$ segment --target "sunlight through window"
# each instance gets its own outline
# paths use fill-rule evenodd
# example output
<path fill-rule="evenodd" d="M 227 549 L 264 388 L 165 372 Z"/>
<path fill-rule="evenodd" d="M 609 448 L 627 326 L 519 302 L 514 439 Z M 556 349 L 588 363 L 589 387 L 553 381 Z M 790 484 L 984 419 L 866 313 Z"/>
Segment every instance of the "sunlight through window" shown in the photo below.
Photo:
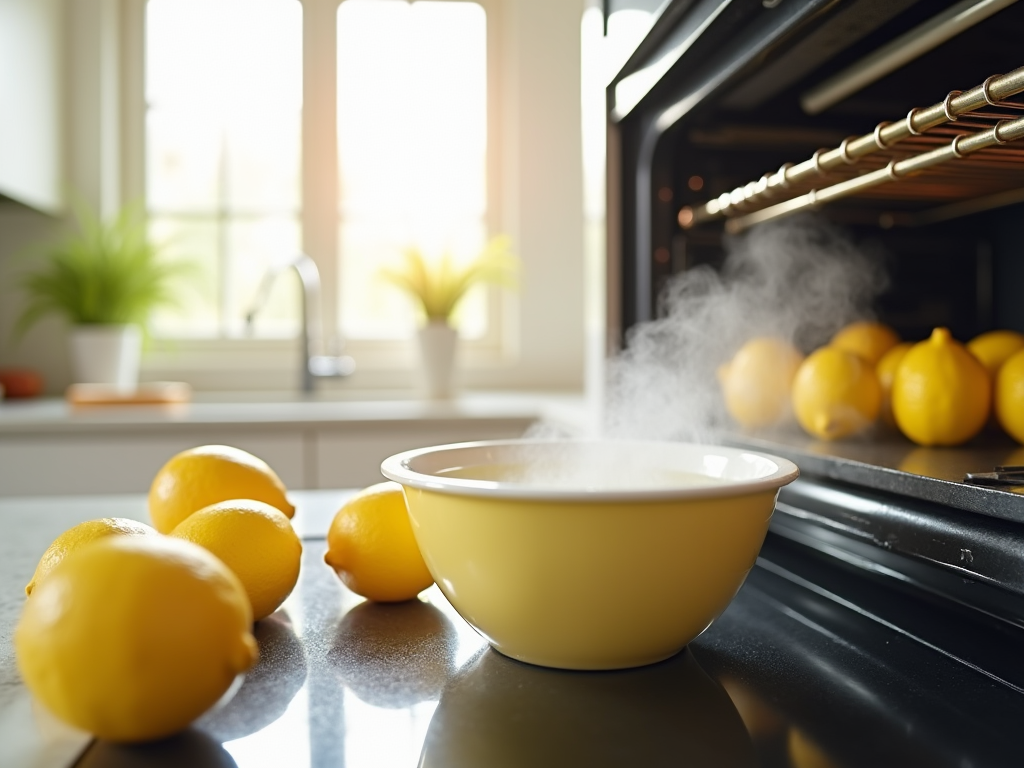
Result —
<path fill-rule="evenodd" d="M 244 334 L 244 315 L 268 266 L 300 251 L 300 155 L 302 92 L 302 7 L 298 0 L 149 0 L 146 19 L 146 195 L 152 235 L 157 242 L 168 244 L 169 253 L 196 263 L 200 272 L 181 312 L 164 312 L 154 319 L 154 332 L 165 337 L 235 337 Z M 260 317 L 259 331 L 265 336 L 295 336 L 299 323 L 298 288 L 285 284 L 278 286 Z"/>
<path fill-rule="evenodd" d="M 486 14 L 477 3 L 388 0 L 347 0 L 339 6 L 337 21 L 340 295 L 342 333 L 349 338 L 407 338 L 416 314 L 407 299 L 378 277 L 382 267 L 400 261 L 404 249 L 415 246 L 432 259 L 446 252 L 463 261 L 477 255 L 486 241 L 487 178 L 486 173 L 487 89 Z M 488 324 L 483 291 L 469 297 L 460 310 L 459 325 L 463 337 L 482 336 Z"/>

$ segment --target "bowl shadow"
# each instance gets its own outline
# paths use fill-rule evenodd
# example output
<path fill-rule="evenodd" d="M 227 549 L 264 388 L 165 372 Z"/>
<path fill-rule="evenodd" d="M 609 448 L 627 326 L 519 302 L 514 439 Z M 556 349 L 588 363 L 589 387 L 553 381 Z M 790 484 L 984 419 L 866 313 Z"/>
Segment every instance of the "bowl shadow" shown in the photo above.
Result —
<path fill-rule="evenodd" d="M 643 668 L 603 672 L 579 672 L 556 670 L 517 662 L 489 649 L 457 674 L 444 690 L 427 733 L 419 768 L 469 768 L 474 765 L 498 768 L 582 765 L 597 768 L 627 765 L 646 766 L 713 765 L 719 768 L 744 768 L 758 765 L 754 748 L 743 722 L 727 693 L 702 670 L 689 649 L 666 661 Z"/>

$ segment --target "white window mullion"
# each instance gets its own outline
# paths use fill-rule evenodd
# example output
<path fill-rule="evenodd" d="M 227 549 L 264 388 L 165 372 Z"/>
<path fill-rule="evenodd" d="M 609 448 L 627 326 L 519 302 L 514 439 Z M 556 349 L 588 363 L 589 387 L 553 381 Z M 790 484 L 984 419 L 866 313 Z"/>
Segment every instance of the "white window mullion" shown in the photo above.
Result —
<path fill-rule="evenodd" d="M 124 0 L 122 7 L 121 91 L 122 97 L 121 133 L 122 137 L 121 186 L 123 201 L 145 207 L 145 52 L 144 48 L 146 0 Z"/>
<path fill-rule="evenodd" d="M 322 317 L 327 340 L 336 337 L 338 312 L 338 234 L 337 230 L 338 180 L 336 84 L 336 16 L 339 0 L 303 0 L 303 91 L 302 130 L 302 239 L 304 251 L 315 260 L 320 272 L 322 287 L 321 293 Z"/>

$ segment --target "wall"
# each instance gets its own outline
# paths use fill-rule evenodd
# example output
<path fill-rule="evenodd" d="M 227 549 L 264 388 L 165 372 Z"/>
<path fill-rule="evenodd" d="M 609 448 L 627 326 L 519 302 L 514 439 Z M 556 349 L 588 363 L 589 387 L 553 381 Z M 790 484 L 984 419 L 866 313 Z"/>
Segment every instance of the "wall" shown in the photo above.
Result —
<path fill-rule="evenodd" d="M 60 394 L 70 380 L 70 370 L 66 354 L 67 344 L 64 324 L 56 318 L 47 318 L 28 331 L 20 340 L 14 338 L 13 329 L 21 304 L 18 288 L 19 275 L 30 262 L 29 253 L 37 243 L 59 236 L 62 224 L 60 220 L 12 202 L 0 203 L 0 367 L 29 367 L 43 374 L 48 394 Z"/>
<path fill-rule="evenodd" d="M 583 1 L 509 0 L 502 4 L 503 56 L 502 108 L 503 192 L 499 202 L 501 229 L 512 234 L 523 258 L 520 317 L 522 371 L 543 370 L 562 372 L 562 386 L 583 387 L 584 315 L 582 120 L 581 116 L 580 35 Z"/>
<path fill-rule="evenodd" d="M 62 93 L 61 56 L 62 9 L 60 0 L 0 0 L 0 102 L 5 117 L 0 120 L 0 195 L 15 199 L 42 210 L 54 212 L 61 208 L 61 164 L 60 125 Z"/>
<path fill-rule="evenodd" d="M 508 319 L 518 330 L 517 362 L 511 367 L 480 367 L 466 372 L 463 380 L 468 387 L 582 389 L 584 377 L 583 205 L 580 116 L 580 25 L 584 0 L 494 0 L 492 18 L 499 24 L 500 96 L 497 110 L 502 184 L 496 195 L 497 229 L 511 233 L 523 259 L 519 305 Z M 129 96 L 132 72 L 120 71 L 124 56 L 129 15 L 139 13 L 143 0 L 64 0 L 66 38 L 67 118 L 64 122 L 67 182 L 96 210 L 107 214 L 118 207 L 129 173 L 118 152 L 119 140 L 132 141 L 129 116 L 119 111 Z M 70 381 L 62 323 L 49 318 L 16 346 L 9 340 L 9 328 L 19 306 L 13 275 L 20 267 L 13 255 L 28 243 L 54 235 L 61 224 L 22 210 L 0 206 L 0 365 L 31 365 L 46 374 L 49 393 L 60 393 Z M 294 355 L 286 354 L 288 369 L 274 378 L 243 376 L 243 380 L 292 386 Z M 173 376 L 174 371 L 151 369 L 149 378 Z"/>
<path fill-rule="evenodd" d="M 0 367 L 32 367 L 44 376 L 47 394 L 61 394 L 70 382 L 66 326 L 58 317 L 47 317 L 19 340 L 13 337 L 13 325 L 20 311 L 19 276 L 30 265 L 32 255 L 42 244 L 60 237 L 65 227 L 63 198 L 69 189 L 95 211 L 108 216 L 120 207 L 119 111 L 121 74 L 118 67 L 121 21 L 119 0 L 44 0 L 35 10 L 48 9 L 55 46 L 41 40 L 31 50 L 40 61 L 18 68 L 18 75 L 32 81 L 35 66 L 44 69 L 59 105 L 52 110 L 52 131 L 50 154 L 56 159 L 60 179 L 52 182 L 57 195 L 52 204 L 38 206 L 49 213 L 40 213 L 13 202 L 0 202 Z M 23 0 L 0 0 L 17 6 Z M 38 179 L 46 175 L 41 168 L 34 173 Z M 3 123 L 19 123 L 5 116 Z M 27 204 L 34 201 L 22 196 Z"/>

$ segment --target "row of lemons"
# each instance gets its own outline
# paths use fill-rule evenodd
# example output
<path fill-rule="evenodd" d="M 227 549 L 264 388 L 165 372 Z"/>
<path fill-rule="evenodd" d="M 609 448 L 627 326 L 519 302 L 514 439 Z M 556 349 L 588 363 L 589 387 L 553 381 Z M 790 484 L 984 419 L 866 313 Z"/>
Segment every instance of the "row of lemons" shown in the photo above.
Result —
<path fill-rule="evenodd" d="M 804 357 L 791 343 L 776 337 L 751 338 L 719 372 L 726 409 L 739 424 L 751 430 L 778 426 L 794 415 L 807 434 L 832 441 L 860 433 L 879 420 L 922 446 L 955 446 L 972 439 L 993 419 L 1015 440 L 1024 444 L 1024 334 L 1003 330 L 984 333 L 965 345 L 954 339 L 947 328 L 936 328 L 928 339 L 917 343 L 905 342 L 887 325 L 863 320 L 845 327 L 825 346 Z"/>
<path fill-rule="evenodd" d="M 60 719 L 95 736 L 117 742 L 149 741 L 175 734 L 216 703 L 259 657 L 251 625 L 275 612 L 294 589 L 300 573 L 302 544 L 291 523 L 295 510 L 280 479 L 265 462 L 244 451 L 226 446 L 201 446 L 171 457 L 153 480 L 148 500 L 152 526 L 119 517 L 90 520 L 63 532 L 44 553 L 26 590 L 27 598 L 14 636 L 20 675 L 36 699 Z M 400 485 L 382 482 L 361 491 L 342 506 L 331 523 L 325 560 L 352 591 L 377 602 L 408 601 L 434 583 L 414 540 Z"/>

